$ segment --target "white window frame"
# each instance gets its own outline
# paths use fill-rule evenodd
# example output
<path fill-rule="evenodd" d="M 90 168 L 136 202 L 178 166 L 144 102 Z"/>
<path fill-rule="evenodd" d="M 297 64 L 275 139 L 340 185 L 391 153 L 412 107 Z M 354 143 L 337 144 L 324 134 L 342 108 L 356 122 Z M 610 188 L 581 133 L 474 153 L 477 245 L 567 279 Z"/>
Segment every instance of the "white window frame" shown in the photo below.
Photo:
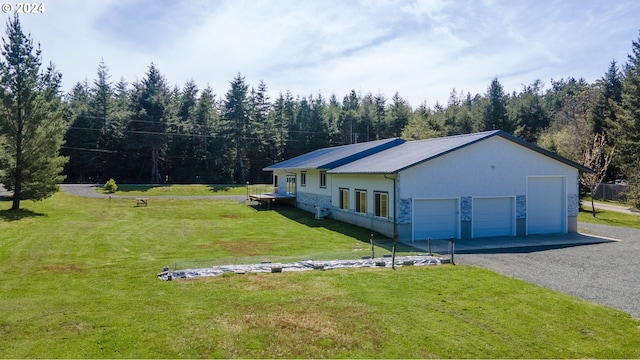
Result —
<path fill-rule="evenodd" d="M 349 210 L 349 189 L 347 188 L 339 188 L 339 204 L 341 209 L 345 210 Z"/>
<path fill-rule="evenodd" d="M 374 216 L 382 218 L 389 218 L 389 196 L 388 192 L 378 191 L 374 191 Z M 386 207 L 382 208 L 382 199 L 383 195 L 386 199 L 384 203 Z M 384 212 L 385 216 L 382 216 Z"/>
<path fill-rule="evenodd" d="M 367 191 L 362 189 L 356 189 L 355 192 L 355 211 L 359 213 L 366 214 L 367 210 Z M 363 204 L 364 205 L 364 209 L 362 209 Z"/>
<path fill-rule="evenodd" d="M 300 186 L 306 186 L 306 171 L 301 171 L 300 176 Z"/>

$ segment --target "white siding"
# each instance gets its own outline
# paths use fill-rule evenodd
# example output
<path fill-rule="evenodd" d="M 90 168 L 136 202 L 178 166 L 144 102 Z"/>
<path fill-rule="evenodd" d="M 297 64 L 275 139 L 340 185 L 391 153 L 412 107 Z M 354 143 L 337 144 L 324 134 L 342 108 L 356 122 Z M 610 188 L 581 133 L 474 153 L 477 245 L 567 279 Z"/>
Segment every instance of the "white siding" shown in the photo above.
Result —
<path fill-rule="evenodd" d="M 326 179 L 327 183 L 325 188 L 320 188 L 320 171 L 316 169 L 307 169 L 306 172 L 306 185 L 297 187 L 298 192 L 302 192 L 321 195 L 331 195 L 331 191 L 332 181 L 331 182 L 332 174 L 326 174 Z M 300 178 L 299 173 L 302 171 L 296 171 L 298 179 Z"/>
<path fill-rule="evenodd" d="M 471 196 L 503 196 L 526 195 L 527 176 L 544 175 L 554 175 L 567 176 L 567 194 L 578 194 L 577 183 L 578 171 L 574 168 L 503 138 L 496 136 L 465 147 L 459 150 L 439 157 L 402 171 L 399 177 L 399 198 L 425 198 Z"/>
<path fill-rule="evenodd" d="M 367 207 L 365 215 L 374 216 L 374 192 L 379 191 L 388 193 L 388 211 L 389 219 L 393 219 L 393 203 L 394 199 L 393 190 L 393 179 L 384 177 L 384 175 L 372 175 L 328 174 L 331 176 L 332 186 L 332 203 L 334 207 L 339 207 L 340 201 L 340 194 L 339 189 L 349 189 L 349 210 L 352 211 L 355 209 L 355 190 L 357 189 L 366 191 L 367 198 L 366 199 Z"/>

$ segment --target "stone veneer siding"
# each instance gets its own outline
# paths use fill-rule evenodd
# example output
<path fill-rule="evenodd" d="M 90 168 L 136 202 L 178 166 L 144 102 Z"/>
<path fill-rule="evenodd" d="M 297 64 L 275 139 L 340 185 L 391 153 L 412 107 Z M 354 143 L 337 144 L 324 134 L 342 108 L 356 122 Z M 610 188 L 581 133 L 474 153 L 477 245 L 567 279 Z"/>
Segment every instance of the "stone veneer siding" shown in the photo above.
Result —
<path fill-rule="evenodd" d="M 579 196 L 576 194 L 569 194 L 568 197 L 567 201 L 568 207 L 568 211 L 567 216 L 570 217 L 577 217 L 579 212 Z"/>
<path fill-rule="evenodd" d="M 412 216 L 412 206 L 413 206 L 411 198 L 400 199 L 399 203 L 398 214 L 397 219 L 398 217 L 398 224 L 411 224 L 413 219 Z"/>

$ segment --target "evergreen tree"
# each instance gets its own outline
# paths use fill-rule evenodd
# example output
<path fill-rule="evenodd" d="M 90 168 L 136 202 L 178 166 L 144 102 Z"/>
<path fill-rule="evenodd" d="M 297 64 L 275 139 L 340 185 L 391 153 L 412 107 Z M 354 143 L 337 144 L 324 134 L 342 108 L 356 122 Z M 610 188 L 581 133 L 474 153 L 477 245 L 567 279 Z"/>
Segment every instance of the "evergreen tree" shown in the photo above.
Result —
<path fill-rule="evenodd" d="M 622 103 L 622 91 L 623 77 L 619 70 L 616 62 L 612 61 L 608 70 L 604 77 L 596 83 L 597 89 L 596 101 L 590 110 L 590 120 L 593 124 L 593 133 L 598 134 L 605 133 L 610 141 L 614 141 L 619 134 L 619 119 L 620 107 Z"/>
<path fill-rule="evenodd" d="M 502 130 L 511 133 L 513 133 L 515 129 L 512 123 L 510 122 L 507 111 L 507 100 L 508 98 L 497 78 L 494 78 L 491 83 L 487 91 L 483 115 L 484 121 L 484 130 Z"/>
<path fill-rule="evenodd" d="M 408 124 L 404 127 L 401 135 L 403 139 L 410 140 L 416 140 L 432 138 L 440 136 L 442 134 L 433 122 L 434 118 L 432 110 L 424 103 L 409 115 Z"/>
<path fill-rule="evenodd" d="M 287 146 L 287 158 L 291 158 L 305 153 L 309 151 L 306 144 L 307 136 L 306 124 L 312 121 L 311 120 L 312 113 L 311 106 L 307 98 L 303 97 L 295 102 L 295 109 L 293 121 L 289 123 L 289 127 L 288 132 L 290 135 Z"/>
<path fill-rule="evenodd" d="M 359 106 L 360 108 L 360 98 L 354 90 L 351 90 L 349 94 L 344 96 L 338 126 L 340 134 L 340 140 L 341 144 L 351 144 L 360 142 L 358 138 L 362 135 L 356 130 L 360 121 Z"/>
<path fill-rule="evenodd" d="M 406 100 L 400 97 L 399 93 L 397 91 L 391 99 L 392 102 L 390 106 L 387 111 L 386 117 L 386 121 L 389 127 L 388 137 L 400 137 L 405 126 L 408 124 L 410 115 L 412 111 Z"/>
<path fill-rule="evenodd" d="M 362 141 L 369 141 L 375 139 L 375 125 L 377 122 L 377 111 L 375 101 L 373 96 L 370 92 L 363 97 L 360 105 L 359 114 L 361 121 L 357 129 L 358 132 L 363 135 L 361 137 Z"/>
<path fill-rule="evenodd" d="M 550 125 L 550 115 L 542 99 L 541 92 L 544 85 L 541 81 L 537 80 L 529 86 L 523 86 L 523 90 L 520 94 L 513 96 L 511 101 L 512 105 L 512 123 L 516 124 L 515 135 L 524 139 L 530 142 L 536 142 L 540 133 Z"/>
<path fill-rule="evenodd" d="M 327 106 L 322 96 L 319 94 L 317 98 L 309 97 L 309 101 L 311 104 L 311 113 L 310 122 L 306 125 L 305 130 L 307 134 L 305 143 L 308 151 L 310 151 L 329 146 L 328 130 L 326 125 L 324 113 Z"/>
<path fill-rule="evenodd" d="M 65 146 L 62 147 L 61 153 L 69 158 L 64 171 L 68 179 L 75 181 L 84 182 L 94 180 L 97 175 L 94 159 L 96 155 L 95 147 L 99 134 L 98 129 L 95 128 L 92 117 L 90 115 L 90 96 L 88 82 L 76 83 L 69 94 L 67 102 L 66 120 L 70 125 L 64 137 Z"/>
<path fill-rule="evenodd" d="M 200 182 L 200 175 L 197 170 L 198 161 L 195 155 L 194 148 L 197 136 L 195 131 L 197 127 L 195 123 L 198 90 L 197 86 L 193 80 L 189 80 L 175 98 L 176 115 L 169 124 L 168 131 L 171 135 L 169 154 L 170 154 L 169 165 L 170 178 L 171 182 L 186 183 Z"/>
<path fill-rule="evenodd" d="M 2 106 L 0 116 L 0 131 L 2 151 L 0 157 L 3 169 L 0 180 L 6 188 L 13 192 L 12 210 L 19 210 L 21 200 L 39 200 L 49 197 L 58 190 L 58 183 L 65 179 L 60 174 L 67 159 L 59 154 L 66 126 L 62 116 L 61 101 L 59 94 L 61 76 L 52 65 L 44 72 L 40 72 L 41 60 L 41 49 L 34 49 L 32 39 L 23 33 L 17 13 L 7 24 L 7 38 L 3 38 L 2 54 L 3 58 L 0 62 L 0 101 Z"/>
<path fill-rule="evenodd" d="M 138 180 L 145 172 L 149 177 L 150 183 L 155 184 L 163 182 L 161 170 L 165 162 L 165 156 L 168 144 L 167 127 L 172 115 L 170 111 L 170 92 L 167 86 L 166 81 L 153 62 L 149 67 L 146 75 L 141 82 L 134 84 L 134 90 L 132 103 L 133 117 L 128 129 L 129 139 L 128 144 L 134 149 L 134 160 L 133 165 L 138 168 Z M 145 168 L 150 170 L 146 173 Z"/>
<path fill-rule="evenodd" d="M 477 95 L 473 98 L 469 92 L 468 92 L 464 100 L 461 105 L 461 113 L 459 116 L 459 129 L 461 134 L 465 134 L 477 132 L 482 128 L 482 119 L 481 110 L 479 105 L 481 96 Z"/>
<path fill-rule="evenodd" d="M 266 175 L 261 169 L 271 164 L 267 159 L 272 156 L 275 149 L 272 138 L 268 135 L 267 131 L 270 130 L 269 119 L 269 113 L 271 106 L 267 92 L 267 85 L 262 80 L 256 89 L 251 88 L 249 99 L 249 120 L 250 124 L 249 133 L 249 181 L 258 182 L 266 181 Z"/>
<path fill-rule="evenodd" d="M 196 128 L 194 132 L 196 135 L 194 146 L 194 155 L 199 162 L 198 171 L 201 175 L 202 180 L 206 183 L 211 183 L 222 182 L 221 179 L 227 179 L 224 167 L 219 161 L 219 157 L 215 152 L 215 146 L 218 139 L 216 136 L 216 131 L 219 121 L 215 96 L 209 86 L 202 90 L 198 99 L 196 110 Z"/>
<path fill-rule="evenodd" d="M 122 165 L 132 162 L 133 159 L 130 154 L 126 151 L 129 146 L 127 143 L 127 129 L 133 116 L 131 103 L 132 99 L 132 93 L 128 86 L 127 82 L 121 78 L 119 82 L 115 84 L 113 91 L 113 98 L 111 112 L 108 118 L 107 129 L 107 133 L 102 144 L 103 154 L 105 157 L 105 172 L 104 176 L 111 178 L 126 179 L 131 178 L 128 167 Z"/>
<path fill-rule="evenodd" d="M 239 73 L 231 83 L 231 87 L 225 97 L 222 117 L 227 123 L 231 154 L 233 161 L 233 168 L 232 182 L 245 184 L 248 174 L 248 158 L 247 160 L 248 148 L 247 141 L 249 137 L 249 120 L 248 97 L 248 86 L 245 82 L 244 78 Z"/>
<path fill-rule="evenodd" d="M 275 101 L 271 110 L 269 113 L 267 134 L 271 134 L 270 140 L 273 145 L 273 154 L 270 158 L 269 165 L 280 161 L 284 160 L 284 156 L 287 136 L 286 132 L 285 117 L 285 100 L 284 96 L 281 92 Z"/>
<path fill-rule="evenodd" d="M 621 164 L 625 173 L 630 179 L 631 185 L 640 187 L 640 83 L 640 37 L 637 41 L 632 41 L 632 53 L 628 55 L 628 61 L 625 67 L 625 77 L 622 90 L 622 100 L 621 135 L 617 142 L 620 152 Z"/>
<path fill-rule="evenodd" d="M 593 128 L 593 133 L 606 135 L 607 141 L 607 147 L 612 147 L 616 145 L 616 141 L 620 136 L 620 117 L 622 109 L 622 90 L 623 76 L 618 67 L 616 62 L 612 61 L 607 72 L 602 79 L 596 82 L 595 87 L 595 98 L 593 103 L 589 110 L 588 116 Z M 605 179 L 614 180 L 620 171 L 619 157 L 615 154 L 612 162 L 607 168 L 607 173 Z"/>
<path fill-rule="evenodd" d="M 113 154 L 112 146 L 114 145 L 115 140 L 120 134 L 119 124 L 113 119 L 114 103 L 114 94 L 108 69 L 103 59 L 98 66 L 97 77 L 91 90 L 90 109 L 89 114 L 93 119 L 93 123 L 99 128 L 97 142 L 95 146 L 98 151 L 95 154 L 95 162 L 97 169 L 97 178 L 104 182 L 114 174 L 104 174 L 107 163 L 108 157 Z"/>
<path fill-rule="evenodd" d="M 375 136 L 374 140 L 377 140 L 387 138 L 392 136 L 387 136 L 387 130 L 385 124 L 386 112 L 387 108 L 386 103 L 386 99 L 384 95 L 379 93 L 380 94 L 375 95 L 373 100 L 375 108 L 375 114 L 373 122 Z"/>
<path fill-rule="evenodd" d="M 345 144 L 342 139 L 342 135 L 340 131 L 339 127 L 341 112 L 341 106 L 335 94 L 331 94 L 328 105 L 326 109 L 323 113 L 324 122 L 328 132 L 328 139 L 330 146 L 343 145 Z"/>

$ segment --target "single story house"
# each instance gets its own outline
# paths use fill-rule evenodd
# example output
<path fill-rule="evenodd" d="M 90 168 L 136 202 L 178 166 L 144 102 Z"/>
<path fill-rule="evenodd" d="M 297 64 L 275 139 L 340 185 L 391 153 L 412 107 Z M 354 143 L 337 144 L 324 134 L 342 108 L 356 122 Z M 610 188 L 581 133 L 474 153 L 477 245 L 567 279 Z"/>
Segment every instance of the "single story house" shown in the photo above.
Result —
<path fill-rule="evenodd" d="M 397 234 L 399 241 L 458 238 L 468 239 L 484 237 L 576 232 L 579 206 L 579 171 L 590 172 L 590 169 L 500 130 L 414 141 L 407 141 L 397 138 L 320 149 L 264 168 L 272 172 L 277 195 L 295 196 L 296 207 L 315 213 L 317 217 L 328 217 L 365 227 L 390 237 Z"/>

